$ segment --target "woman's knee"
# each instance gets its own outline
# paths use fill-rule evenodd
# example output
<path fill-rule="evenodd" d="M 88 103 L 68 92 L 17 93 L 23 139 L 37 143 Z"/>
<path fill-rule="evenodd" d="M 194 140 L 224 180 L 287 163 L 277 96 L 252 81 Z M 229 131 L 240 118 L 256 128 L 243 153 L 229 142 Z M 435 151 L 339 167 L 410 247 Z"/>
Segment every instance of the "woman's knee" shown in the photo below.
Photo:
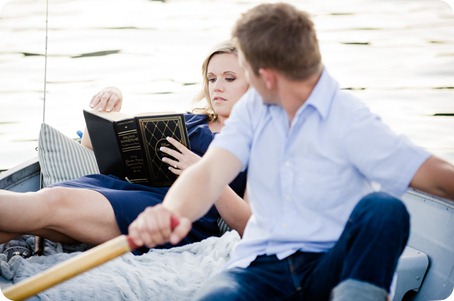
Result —
<path fill-rule="evenodd" d="M 66 207 L 70 205 L 73 194 L 72 190 L 64 187 L 51 187 L 49 188 L 45 188 L 39 191 L 40 204 L 49 208 L 57 209 Z"/>

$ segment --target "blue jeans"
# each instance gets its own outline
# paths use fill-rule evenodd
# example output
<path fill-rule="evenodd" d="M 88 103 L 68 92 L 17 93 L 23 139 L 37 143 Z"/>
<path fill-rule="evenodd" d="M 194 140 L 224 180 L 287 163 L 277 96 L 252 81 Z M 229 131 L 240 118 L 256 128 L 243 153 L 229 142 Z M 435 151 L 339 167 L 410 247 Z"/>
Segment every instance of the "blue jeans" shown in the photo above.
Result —
<path fill-rule="evenodd" d="M 409 215 L 403 202 L 384 193 L 373 193 L 363 198 L 354 209 L 339 239 L 333 248 L 325 253 L 298 252 L 282 260 L 273 255 L 269 256 L 265 255 L 257 257 L 248 268 L 235 268 L 224 271 L 211 279 L 196 295 L 196 300 L 314 300 L 318 301 L 329 300 L 331 290 L 342 281 L 349 279 L 364 281 L 382 288 L 388 291 L 400 256 L 407 242 L 409 234 Z"/>

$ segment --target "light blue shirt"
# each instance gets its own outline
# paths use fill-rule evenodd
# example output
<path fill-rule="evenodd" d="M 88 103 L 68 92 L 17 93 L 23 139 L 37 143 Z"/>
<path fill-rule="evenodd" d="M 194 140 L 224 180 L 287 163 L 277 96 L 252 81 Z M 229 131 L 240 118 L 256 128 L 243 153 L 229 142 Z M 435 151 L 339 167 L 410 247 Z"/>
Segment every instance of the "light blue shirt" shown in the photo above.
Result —
<path fill-rule="evenodd" d="M 263 104 L 261 96 L 251 88 L 235 106 L 229 119 L 210 147 L 220 147 L 234 154 L 248 170 L 248 182 L 247 189 L 253 214 L 246 227 L 243 238 L 233 251 L 230 267 L 237 266 L 246 267 L 259 255 L 276 254 L 281 260 L 299 250 L 310 252 L 325 252 L 333 246 L 339 237 L 352 210 L 363 196 L 378 189 L 399 197 L 406 191 L 413 176 L 420 166 L 431 155 L 426 151 L 417 147 L 405 137 L 394 134 L 375 114 L 371 113 L 366 105 L 348 93 L 339 89 L 338 83 L 324 70 L 321 77 L 307 101 L 298 111 L 291 125 L 287 115 L 281 106 Z"/>

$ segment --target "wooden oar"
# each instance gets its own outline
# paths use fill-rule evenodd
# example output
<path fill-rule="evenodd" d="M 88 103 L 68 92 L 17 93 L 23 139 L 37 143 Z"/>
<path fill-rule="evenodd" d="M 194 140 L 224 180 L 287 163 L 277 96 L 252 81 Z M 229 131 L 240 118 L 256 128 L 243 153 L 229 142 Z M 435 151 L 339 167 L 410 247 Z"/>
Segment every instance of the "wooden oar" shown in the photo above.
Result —
<path fill-rule="evenodd" d="M 23 300 L 35 295 L 53 286 L 80 274 L 124 254 L 137 249 L 135 243 L 127 235 L 121 235 L 87 251 L 68 260 L 54 266 L 45 271 L 4 289 L 3 292 L 4 296 L 12 300 Z M 172 217 L 171 222 L 172 230 L 180 223 L 176 218 Z"/>

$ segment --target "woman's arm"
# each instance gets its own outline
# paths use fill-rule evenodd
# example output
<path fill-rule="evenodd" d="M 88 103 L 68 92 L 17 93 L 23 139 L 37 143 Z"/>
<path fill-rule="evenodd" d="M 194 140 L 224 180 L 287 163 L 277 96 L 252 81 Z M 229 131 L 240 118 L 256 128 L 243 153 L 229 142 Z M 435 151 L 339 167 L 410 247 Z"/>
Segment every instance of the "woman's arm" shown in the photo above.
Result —
<path fill-rule="evenodd" d="M 247 223 L 251 215 L 251 211 L 250 206 L 248 202 L 246 190 L 244 197 L 242 198 L 235 193 L 228 185 L 224 190 L 219 199 L 216 201 L 215 205 L 222 218 L 227 224 L 231 228 L 235 230 L 242 236 Z"/>
<path fill-rule="evenodd" d="M 227 224 L 231 228 L 237 231 L 242 236 L 247 222 L 251 214 L 251 210 L 246 198 L 247 192 L 243 198 L 239 196 L 227 185 L 220 197 L 216 202 L 215 205 L 222 218 Z M 187 168 L 200 160 L 201 158 L 176 140 L 169 137 L 168 141 L 177 148 L 178 152 L 169 148 L 163 148 L 160 150 L 172 157 L 165 157 L 161 160 L 169 165 L 169 169 L 175 174 L 179 175 Z"/>

